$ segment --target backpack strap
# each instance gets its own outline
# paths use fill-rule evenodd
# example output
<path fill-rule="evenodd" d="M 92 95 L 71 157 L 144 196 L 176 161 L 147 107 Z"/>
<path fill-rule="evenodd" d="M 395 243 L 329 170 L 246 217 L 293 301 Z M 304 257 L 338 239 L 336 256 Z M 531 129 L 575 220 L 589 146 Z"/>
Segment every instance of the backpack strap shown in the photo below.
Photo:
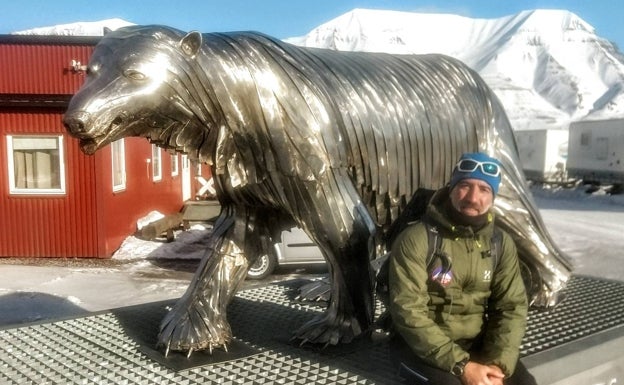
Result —
<path fill-rule="evenodd" d="M 442 270 L 443 274 L 444 274 L 450 271 L 452 266 L 452 258 L 441 249 L 443 238 L 439 233 L 438 228 L 424 221 L 425 226 L 427 230 L 428 240 L 428 250 L 426 258 L 426 267 L 427 271 L 431 271 L 431 265 L 436 257 L 438 257 L 442 264 Z"/>
<path fill-rule="evenodd" d="M 493 264 L 492 272 L 494 273 L 499 263 L 502 252 L 502 246 L 503 234 L 501 230 L 495 225 L 493 232 L 491 240 L 491 248 L 490 253 L 493 259 Z"/>
<path fill-rule="evenodd" d="M 437 227 L 434 226 L 425 221 L 424 224 L 427 231 L 428 243 L 428 249 L 426 259 L 426 266 L 428 269 L 432 262 L 435 255 L 441 252 L 442 238 L 439 234 Z"/>

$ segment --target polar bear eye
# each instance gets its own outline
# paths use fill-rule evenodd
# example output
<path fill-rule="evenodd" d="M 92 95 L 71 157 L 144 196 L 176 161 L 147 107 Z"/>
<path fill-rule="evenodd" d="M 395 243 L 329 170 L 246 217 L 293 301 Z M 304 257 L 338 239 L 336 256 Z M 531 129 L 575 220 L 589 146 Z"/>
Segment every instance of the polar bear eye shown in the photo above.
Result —
<path fill-rule="evenodd" d="M 98 74 L 100 70 L 100 65 L 96 63 L 89 63 L 87 67 L 86 66 L 86 71 L 85 71 L 88 76 L 94 76 Z"/>
<path fill-rule="evenodd" d="M 139 81 L 144 80 L 148 77 L 143 73 L 137 70 L 131 69 L 129 69 L 124 71 L 124 76 L 130 79 Z"/>

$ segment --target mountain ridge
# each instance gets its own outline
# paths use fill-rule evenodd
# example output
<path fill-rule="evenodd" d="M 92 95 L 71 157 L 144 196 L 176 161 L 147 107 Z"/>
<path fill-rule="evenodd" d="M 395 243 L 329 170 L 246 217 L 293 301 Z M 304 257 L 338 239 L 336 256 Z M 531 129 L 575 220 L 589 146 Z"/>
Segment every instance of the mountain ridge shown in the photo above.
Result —
<path fill-rule="evenodd" d="M 430 14 L 357 8 L 321 25 L 303 36 L 284 40 L 302 46 L 346 50 L 408 54 L 439 53 L 458 58 L 481 74 L 503 103 L 515 129 L 567 128 L 571 121 L 587 119 L 604 119 L 624 117 L 624 57 L 613 43 L 596 35 L 594 28 L 574 13 L 566 10 L 529 10 L 495 19 L 478 19 L 449 14 Z"/>

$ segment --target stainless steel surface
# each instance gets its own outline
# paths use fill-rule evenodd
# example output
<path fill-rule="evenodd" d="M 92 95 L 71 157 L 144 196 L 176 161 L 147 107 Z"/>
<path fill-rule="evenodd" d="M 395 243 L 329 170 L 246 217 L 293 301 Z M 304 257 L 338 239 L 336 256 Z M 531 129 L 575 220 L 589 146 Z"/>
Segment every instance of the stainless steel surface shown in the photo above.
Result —
<path fill-rule="evenodd" d="M 495 204 L 499 220 L 517 242 L 528 272 L 532 304 L 547 307 L 555 305 L 570 275 L 570 265 L 551 240 L 534 205 L 520 168 L 512 130 L 499 101 L 478 75 L 457 60 L 441 55 L 393 55 L 300 48 L 258 33 L 185 33 L 162 26 L 133 26 L 105 34 L 92 55 L 85 84 L 72 99 L 64 119 L 69 131 L 80 139 L 83 150 L 88 154 L 123 136 L 142 136 L 166 148 L 183 152 L 211 164 L 218 198 L 224 210 L 216 223 L 209 249 L 187 292 L 163 321 L 160 342 L 167 349 L 194 351 L 227 345 L 232 337 L 225 309 L 257 256 L 266 253 L 282 230 L 297 224 L 319 245 L 329 264 L 332 281 L 331 300 L 327 312 L 302 327 L 295 335 L 301 340 L 328 344 L 347 343 L 371 325 L 373 318 L 373 275 L 368 266 L 376 251 L 384 249 L 379 240 L 417 188 L 441 188 L 449 179 L 453 164 L 463 152 L 480 150 L 501 160 L 505 175 Z"/>

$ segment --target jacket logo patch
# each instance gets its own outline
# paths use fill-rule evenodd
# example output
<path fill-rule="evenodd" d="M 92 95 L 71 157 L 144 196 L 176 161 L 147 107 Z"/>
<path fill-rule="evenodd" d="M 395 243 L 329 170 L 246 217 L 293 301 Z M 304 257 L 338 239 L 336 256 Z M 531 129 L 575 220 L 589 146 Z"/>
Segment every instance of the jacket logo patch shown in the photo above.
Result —
<path fill-rule="evenodd" d="M 438 282 L 438 283 L 444 287 L 448 286 L 450 283 L 452 279 L 452 273 L 451 271 L 443 270 L 443 266 L 439 266 L 432 271 L 430 276 L 431 280 Z"/>
<path fill-rule="evenodd" d="M 492 271 L 490 270 L 484 270 L 483 273 L 483 282 L 490 282 L 492 277 Z"/>

